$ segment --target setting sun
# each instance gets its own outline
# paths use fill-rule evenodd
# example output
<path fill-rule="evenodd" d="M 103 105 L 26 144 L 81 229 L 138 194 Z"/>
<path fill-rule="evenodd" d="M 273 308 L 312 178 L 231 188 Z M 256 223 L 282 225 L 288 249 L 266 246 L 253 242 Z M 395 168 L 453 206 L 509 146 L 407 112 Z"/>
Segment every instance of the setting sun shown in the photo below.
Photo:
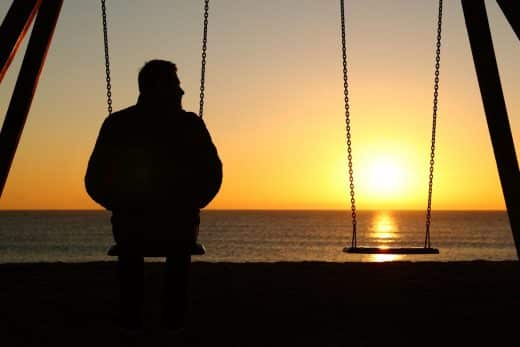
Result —
<path fill-rule="evenodd" d="M 405 184 L 405 176 L 403 168 L 397 159 L 387 156 L 375 158 L 364 165 L 360 169 L 361 176 L 366 178 L 364 184 L 366 185 L 366 189 L 372 196 L 382 198 L 389 198 L 395 194 L 401 193 Z"/>
<path fill-rule="evenodd" d="M 398 191 L 402 188 L 403 182 L 403 173 L 401 169 L 396 162 L 392 162 L 390 159 L 386 158 L 373 163 L 369 169 L 369 183 L 371 189 L 382 194 L 389 193 L 394 193 Z"/>

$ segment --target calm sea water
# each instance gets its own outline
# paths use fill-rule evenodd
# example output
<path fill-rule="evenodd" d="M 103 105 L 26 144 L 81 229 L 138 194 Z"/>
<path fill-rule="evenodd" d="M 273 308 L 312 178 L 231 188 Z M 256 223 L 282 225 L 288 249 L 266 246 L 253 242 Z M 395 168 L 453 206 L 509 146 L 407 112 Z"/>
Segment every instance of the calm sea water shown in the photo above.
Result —
<path fill-rule="evenodd" d="M 390 261 L 394 260 L 419 261 L 514 260 L 518 259 L 506 212 L 474 212 L 434 211 L 432 216 L 431 237 L 432 246 L 440 249 L 440 255 L 356 255 L 343 253 L 342 249 L 351 243 L 351 223 L 349 211 L 203 211 L 199 240 L 206 245 L 207 255 L 194 257 L 194 261 L 227 262 L 325 261 L 339 262 L 360 261 Z M 105 254 L 112 242 L 110 214 L 102 211 L 0 211 L 0 263 L 23 262 L 75 262 L 115 260 Z M 425 213 L 413 211 L 375 211 L 358 213 L 358 245 L 422 246 L 424 242 Z M 150 261 L 163 261 L 153 257 Z"/>

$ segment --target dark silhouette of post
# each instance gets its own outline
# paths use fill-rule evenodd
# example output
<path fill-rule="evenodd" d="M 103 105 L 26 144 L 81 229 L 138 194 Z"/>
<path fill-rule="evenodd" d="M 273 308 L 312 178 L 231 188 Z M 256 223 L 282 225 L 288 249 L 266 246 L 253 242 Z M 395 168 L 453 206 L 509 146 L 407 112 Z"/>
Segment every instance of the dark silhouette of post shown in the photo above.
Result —
<path fill-rule="evenodd" d="M 497 0 L 497 2 L 505 16 L 509 22 L 512 28 L 520 41 L 520 2 L 517 0 Z"/>
<path fill-rule="evenodd" d="M 520 174 L 507 112 L 494 50 L 484 0 L 462 0 L 462 4 L 466 25 L 474 62 L 487 122 L 506 206 L 518 256 L 520 257 Z M 513 21 L 511 26 L 518 28 L 518 24 Z M 501 6 L 507 6 L 507 2 L 502 2 Z M 505 14 L 510 11 L 506 9 Z M 512 15 L 509 19 L 511 21 Z"/>
<path fill-rule="evenodd" d="M 40 5 L 42 0 L 31 0 L 23 1 L 18 0 L 13 2 L 0 28 L 0 82 L 2 81 L 8 68 L 29 28 Z"/>
<path fill-rule="evenodd" d="M 24 58 L 22 65 L 0 133 L 0 197 L 1 197 L 8 175 L 27 117 L 45 60 L 60 12 L 63 0 L 43 0 L 40 5 L 33 29 Z M 23 35 L 24 30 L 13 30 L 14 34 L 18 31 L 18 37 L 15 42 L 19 41 L 20 35 Z M 13 41 L 12 38 L 6 38 L 5 41 Z M 3 36 L 1 41 L 4 42 Z M 17 43 L 13 46 L 16 47 Z"/>

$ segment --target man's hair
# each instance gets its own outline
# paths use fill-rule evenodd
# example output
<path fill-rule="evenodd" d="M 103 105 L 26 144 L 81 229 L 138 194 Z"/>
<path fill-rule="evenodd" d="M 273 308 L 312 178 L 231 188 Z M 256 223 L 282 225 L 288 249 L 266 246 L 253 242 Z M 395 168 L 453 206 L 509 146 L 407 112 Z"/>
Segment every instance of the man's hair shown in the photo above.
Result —
<path fill-rule="evenodd" d="M 146 62 L 145 64 L 140 70 L 138 76 L 138 80 L 139 92 L 141 93 L 152 90 L 159 84 L 160 86 L 161 82 L 166 84 L 171 78 L 173 72 L 177 72 L 177 68 L 175 64 L 169 61 L 156 59 Z"/>

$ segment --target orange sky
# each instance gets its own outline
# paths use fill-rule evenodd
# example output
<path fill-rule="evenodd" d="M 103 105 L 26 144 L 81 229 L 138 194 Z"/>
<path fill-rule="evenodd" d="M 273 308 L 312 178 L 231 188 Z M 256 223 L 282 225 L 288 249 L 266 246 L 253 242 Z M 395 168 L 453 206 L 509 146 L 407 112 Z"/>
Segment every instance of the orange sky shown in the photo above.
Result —
<path fill-rule="evenodd" d="M 224 164 L 224 179 L 221 191 L 208 208 L 223 209 L 349 209 L 339 30 L 339 5 L 337 1 L 287 0 L 244 1 L 220 0 L 212 3 L 210 13 L 205 120 Z M 424 209 L 426 204 L 432 105 L 436 1 L 358 1 L 346 3 L 353 150 L 357 205 L 359 209 Z M 0 209 L 87 209 L 100 208 L 86 194 L 83 184 L 84 172 L 100 126 L 106 115 L 103 50 L 99 3 L 94 1 L 80 2 L 65 1 L 53 42 L 0 204 Z M 437 147 L 433 202 L 433 209 L 504 209 L 504 205 L 459 1 L 445 3 Z M 129 3 L 121 0 L 109 2 L 109 15 L 114 104 L 116 110 L 134 103 L 137 97 L 136 73 L 145 61 L 154 58 L 170 59 L 176 63 L 186 93 L 184 103 L 186 110 L 198 111 L 202 1 L 155 1 L 153 8 L 145 8 L 146 1 Z M 517 61 L 520 54 L 520 44 L 495 2 L 488 1 L 487 6 L 511 125 L 516 144 L 520 138 L 520 72 Z M 5 114 L 25 48 L 23 44 L 0 88 L 1 115 Z M 4 15 L 10 5 L 8 1 L 0 4 L 0 15 Z"/>

